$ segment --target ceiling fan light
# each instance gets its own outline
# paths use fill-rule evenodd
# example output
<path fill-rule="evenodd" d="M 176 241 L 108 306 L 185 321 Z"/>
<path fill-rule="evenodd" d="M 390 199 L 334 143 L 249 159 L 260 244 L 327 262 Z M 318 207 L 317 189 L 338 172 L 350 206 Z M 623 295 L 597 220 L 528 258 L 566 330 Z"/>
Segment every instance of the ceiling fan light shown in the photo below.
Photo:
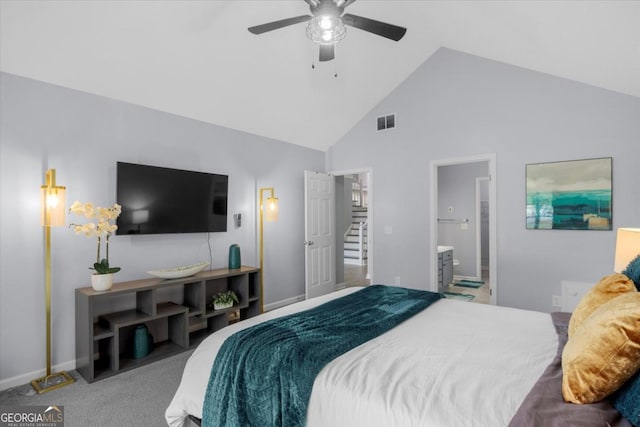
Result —
<path fill-rule="evenodd" d="M 325 30 L 329 30 L 334 26 L 332 17 L 327 16 L 321 16 L 319 20 L 319 25 L 321 29 Z"/>
<path fill-rule="evenodd" d="M 306 28 L 307 36 L 315 43 L 323 45 L 330 45 L 340 42 L 346 35 L 346 29 L 341 19 L 337 17 L 322 15 L 324 16 L 317 16 L 310 20 Z"/>

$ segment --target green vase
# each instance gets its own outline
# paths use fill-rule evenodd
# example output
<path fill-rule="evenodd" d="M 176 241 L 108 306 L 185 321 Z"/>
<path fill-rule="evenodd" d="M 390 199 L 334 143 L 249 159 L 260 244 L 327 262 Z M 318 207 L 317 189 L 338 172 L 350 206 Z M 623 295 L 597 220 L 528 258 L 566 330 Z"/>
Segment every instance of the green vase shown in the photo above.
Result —
<path fill-rule="evenodd" d="M 240 249 L 238 245 L 236 244 L 232 244 L 229 249 L 229 257 L 228 268 L 231 269 L 236 269 L 240 268 L 241 264 L 241 260 Z"/>
<path fill-rule="evenodd" d="M 134 329 L 134 334 L 133 358 L 137 359 L 145 357 L 153 350 L 153 339 L 152 335 L 148 333 L 147 327 L 144 325 L 139 325 Z"/>

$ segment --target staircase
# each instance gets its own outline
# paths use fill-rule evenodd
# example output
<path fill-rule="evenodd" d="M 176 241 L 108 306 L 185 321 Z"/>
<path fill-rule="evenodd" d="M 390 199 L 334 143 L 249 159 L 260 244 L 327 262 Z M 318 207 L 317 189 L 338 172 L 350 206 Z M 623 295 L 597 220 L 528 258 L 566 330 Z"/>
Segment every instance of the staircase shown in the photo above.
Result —
<path fill-rule="evenodd" d="M 344 237 L 344 263 L 354 265 L 367 265 L 367 241 L 368 215 L 367 208 L 359 207 L 354 207 L 352 211 L 352 222 Z"/>

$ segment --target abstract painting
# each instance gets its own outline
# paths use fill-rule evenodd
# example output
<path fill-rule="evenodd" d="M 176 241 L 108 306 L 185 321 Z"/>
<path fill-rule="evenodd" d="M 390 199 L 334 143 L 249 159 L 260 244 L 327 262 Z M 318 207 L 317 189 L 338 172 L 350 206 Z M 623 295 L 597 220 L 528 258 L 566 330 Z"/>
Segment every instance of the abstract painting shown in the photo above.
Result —
<path fill-rule="evenodd" d="M 526 229 L 592 230 L 612 230 L 612 157 L 592 159 L 531 164 L 526 164 Z"/>

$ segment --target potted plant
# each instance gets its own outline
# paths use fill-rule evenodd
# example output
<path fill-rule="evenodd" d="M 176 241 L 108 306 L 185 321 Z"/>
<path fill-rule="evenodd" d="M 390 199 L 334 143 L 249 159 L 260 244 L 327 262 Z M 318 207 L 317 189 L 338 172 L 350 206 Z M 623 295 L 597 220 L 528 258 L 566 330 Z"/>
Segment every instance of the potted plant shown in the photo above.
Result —
<path fill-rule="evenodd" d="M 213 296 L 212 304 L 215 310 L 219 310 L 229 308 L 233 306 L 234 302 L 239 304 L 239 300 L 236 294 L 231 290 L 227 290 L 227 291 L 219 293 Z"/>
<path fill-rule="evenodd" d="M 117 229 L 117 225 L 110 223 L 118 218 L 121 212 L 121 205 L 115 204 L 111 207 L 106 208 L 95 206 L 91 203 L 82 203 L 76 200 L 69 209 L 69 212 L 90 219 L 95 219 L 95 222 L 90 222 L 83 224 L 70 224 L 76 234 L 83 234 L 88 237 L 97 237 L 97 250 L 96 261 L 90 269 L 95 271 L 91 277 L 92 287 L 97 291 L 104 291 L 111 288 L 113 280 L 113 274 L 120 271 L 120 267 L 111 267 L 109 264 L 109 238 Z M 105 245 L 105 258 L 101 258 L 101 244 L 104 239 Z"/>

